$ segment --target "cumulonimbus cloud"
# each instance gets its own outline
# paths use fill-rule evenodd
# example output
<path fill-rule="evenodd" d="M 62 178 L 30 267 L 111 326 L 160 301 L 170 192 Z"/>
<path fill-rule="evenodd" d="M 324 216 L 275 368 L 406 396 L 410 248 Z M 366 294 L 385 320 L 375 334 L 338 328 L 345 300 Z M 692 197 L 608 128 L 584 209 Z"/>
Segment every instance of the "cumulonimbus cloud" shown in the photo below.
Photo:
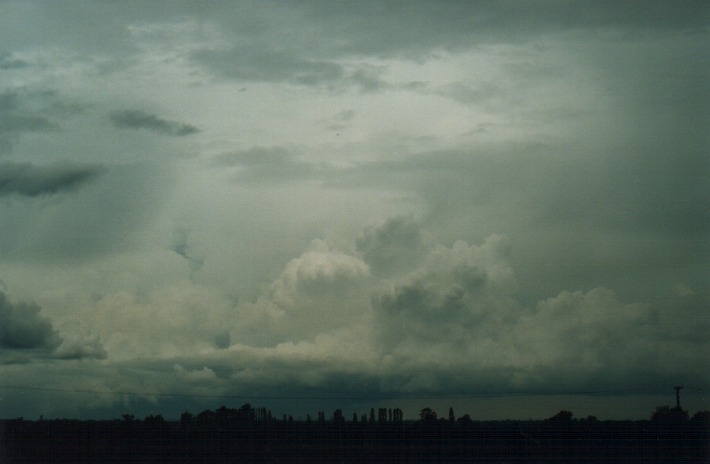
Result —
<path fill-rule="evenodd" d="M 227 354 L 250 352 L 255 358 L 243 360 L 251 377 L 234 371 L 233 377 L 258 385 L 264 378 L 273 383 L 284 363 L 295 362 L 295 353 L 305 356 L 297 373 L 288 378 L 294 385 L 323 387 L 337 381 L 329 373 L 387 391 L 409 392 L 542 391 L 553 387 L 571 391 L 618 386 L 630 381 L 657 382 L 667 376 L 684 374 L 669 361 L 684 351 L 688 341 L 671 333 L 657 314 L 660 310 L 649 304 L 623 302 L 611 288 L 597 288 L 586 291 L 563 291 L 530 307 L 518 299 L 516 278 L 508 256 L 510 246 L 505 237 L 492 235 L 479 246 L 459 241 L 450 246 L 422 239 L 421 225 L 411 218 L 396 217 L 365 230 L 354 252 L 337 251 L 320 242 L 287 265 L 282 274 L 256 303 L 243 304 L 237 309 L 242 315 L 239 327 L 233 328 L 233 345 L 213 359 L 221 367 Z M 701 357 L 686 355 L 684 366 L 698 365 Z M 379 262 L 379 253 L 389 257 L 392 267 Z M 350 365 L 348 373 L 336 365 Z M 696 350 L 707 344 L 696 340 Z M 248 333 L 258 331 L 259 341 Z M 412 246 L 396 246 L 400 240 Z"/>
<path fill-rule="evenodd" d="M 11 350 L 37 349 L 47 351 L 51 351 L 60 345 L 61 339 L 53 327 L 51 321 L 40 314 L 41 308 L 35 304 L 19 303 L 14 304 L 8 300 L 4 293 L 0 291 L 0 349 Z"/>
<path fill-rule="evenodd" d="M 66 359 L 105 358 L 107 354 L 98 336 L 88 336 L 71 334 L 67 337 L 61 335 L 50 318 L 41 314 L 42 309 L 38 304 L 22 302 L 11 302 L 4 292 L 0 291 L 0 364 L 22 360 L 24 361 L 33 356 L 48 357 L 59 359 Z"/>

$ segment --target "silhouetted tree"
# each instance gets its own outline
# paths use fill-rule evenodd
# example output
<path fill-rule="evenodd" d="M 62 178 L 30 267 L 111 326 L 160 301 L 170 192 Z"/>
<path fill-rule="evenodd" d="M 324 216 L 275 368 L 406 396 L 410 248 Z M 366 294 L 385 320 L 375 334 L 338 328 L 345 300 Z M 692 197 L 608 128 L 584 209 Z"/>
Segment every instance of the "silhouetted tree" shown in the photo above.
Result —
<path fill-rule="evenodd" d="M 689 416 L 688 411 L 681 409 L 683 408 L 674 407 L 672 408 L 667 405 L 662 406 L 658 406 L 652 415 L 651 419 L 655 421 L 668 421 L 687 420 Z"/>
<path fill-rule="evenodd" d="M 431 409 L 427 407 L 421 410 L 419 415 L 422 422 L 429 422 L 436 421 L 437 417 L 437 413 Z"/>
<path fill-rule="evenodd" d="M 378 422 L 381 423 L 385 423 L 387 420 L 387 409 L 385 408 L 379 408 L 378 411 Z"/>
<path fill-rule="evenodd" d="M 562 410 L 547 420 L 559 422 L 570 421 L 572 420 L 573 414 L 572 412 L 566 410 Z"/>
<path fill-rule="evenodd" d="M 236 414 L 237 419 L 243 422 L 252 422 L 256 420 L 256 412 L 248 402 L 240 407 Z"/>
<path fill-rule="evenodd" d="M 401 423 L 403 420 L 403 411 L 399 408 L 395 408 L 393 411 L 393 421 L 396 423 Z"/>
<path fill-rule="evenodd" d="M 261 419 L 270 415 L 263 409 L 245 405 L 237 410 L 224 406 L 215 411 L 206 410 L 194 417 L 187 411 L 181 415 L 179 424 L 170 423 L 161 416 L 152 414 L 139 421 L 129 413 L 118 419 L 106 421 L 0 419 L 0 428 L 3 432 L 0 450 L 0 462 L 245 462 L 464 462 L 473 458 L 478 462 L 642 462 L 708 462 L 707 436 L 710 423 L 710 411 L 697 411 L 692 420 L 662 422 L 669 418 L 688 418 L 686 411 L 666 406 L 657 407 L 653 415 L 658 422 L 638 421 L 598 421 L 592 416 L 573 422 L 571 411 L 562 411 L 546 421 L 472 421 L 467 413 L 452 424 L 429 408 L 421 409 L 419 423 L 401 423 L 403 415 L 400 408 L 387 409 L 385 426 L 368 426 L 368 413 L 363 414 L 361 423 L 356 412 L 352 419 L 357 425 L 343 424 L 342 410 L 333 412 L 334 424 L 323 423 L 323 427 L 293 423 L 293 416 L 284 415 L 284 422 Z M 448 416 L 449 420 L 455 417 L 450 407 Z M 372 408 L 370 418 L 377 421 Z"/>
<path fill-rule="evenodd" d="M 453 423 L 454 421 L 455 423 L 455 418 L 454 411 L 452 407 L 450 407 L 449 410 L 449 422 Z"/>

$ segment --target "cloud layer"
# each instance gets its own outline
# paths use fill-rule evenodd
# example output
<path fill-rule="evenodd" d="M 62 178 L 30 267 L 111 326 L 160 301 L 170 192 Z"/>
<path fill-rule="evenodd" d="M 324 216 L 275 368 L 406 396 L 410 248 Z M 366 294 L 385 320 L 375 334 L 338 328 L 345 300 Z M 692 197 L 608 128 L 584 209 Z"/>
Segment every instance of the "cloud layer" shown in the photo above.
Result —
<path fill-rule="evenodd" d="M 532 1 L 512 7 L 507 2 L 336 2 L 313 0 L 286 4 L 269 1 L 209 4 L 129 2 L 130 7 L 99 3 L 30 0 L 0 5 L 0 264 L 3 379 L 0 416 L 49 416 L 117 417 L 129 410 L 174 413 L 256 397 L 288 410 L 285 398 L 331 398 L 333 407 L 370 408 L 378 401 L 407 401 L 412 411 L 422 405 L 414 397 L 436 398 L 558 394 L 597 391 L 633 393 L 631 417 L 644 417 L 658 404 L 641 393 L 665 394 L 672 384 L 684 384 L 692 407 L 709 409 L 699 393 L 708 387 L 707 263 L 709 230 L 707 5 L 699 1 L 641 3 Z M 57 391 L 12 389 L 51 384 Z"/>

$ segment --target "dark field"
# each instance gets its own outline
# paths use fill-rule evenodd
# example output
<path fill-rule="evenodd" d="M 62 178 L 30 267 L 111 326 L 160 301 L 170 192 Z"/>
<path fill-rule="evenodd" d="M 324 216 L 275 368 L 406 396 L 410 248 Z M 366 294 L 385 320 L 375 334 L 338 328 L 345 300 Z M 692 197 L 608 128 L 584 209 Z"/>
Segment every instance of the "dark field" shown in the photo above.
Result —
<path fill-rule="evenodd" d="M 105 421 L 51 420 L 30 421 L 18 419 L 0 421 L 1 438 L 0 459 L 2 463 L 51 462 L 204 462 L 211 463 L 234 462 L 528 462 L 696 462 L 710 462 L 709 423 L 707 415 L 698 414 L 691 419 L 670 417 L 640 421 L 599 421 L 592 417 L 578 420 L 563 412 L 550 419 L 542 421 L 472 421 L 467 416 L 454 420 L 423 416 L 420 421 L 404 421 L 395 413 L 364 416 L 345 420 L 338 410 L 327 421 L 321 412 L 316 420 L 296 421 L 288 417 L 276 419 L 264 410 L 245 405 L 238 409 L 223 408 L 194 415 L 185 413 L 180 421 L 166 421 L 160 416 L 150 416 L 140 421 L 127 414 L 121 419 Z"/>

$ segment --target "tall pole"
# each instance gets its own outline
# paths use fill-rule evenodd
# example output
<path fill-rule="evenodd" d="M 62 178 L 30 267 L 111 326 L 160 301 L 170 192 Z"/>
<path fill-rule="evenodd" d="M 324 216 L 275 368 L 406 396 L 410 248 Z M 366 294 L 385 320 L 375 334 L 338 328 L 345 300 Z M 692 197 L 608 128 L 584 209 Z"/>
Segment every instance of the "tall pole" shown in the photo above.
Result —
<path fill-rule="evenodd" d="M 680 390 L 684 388 L 683 386 L 674 386 L 673 388 L 675 389 L 676 393 L 676 409 L 680 410 L 681 409 L 680 404 Z"/>

